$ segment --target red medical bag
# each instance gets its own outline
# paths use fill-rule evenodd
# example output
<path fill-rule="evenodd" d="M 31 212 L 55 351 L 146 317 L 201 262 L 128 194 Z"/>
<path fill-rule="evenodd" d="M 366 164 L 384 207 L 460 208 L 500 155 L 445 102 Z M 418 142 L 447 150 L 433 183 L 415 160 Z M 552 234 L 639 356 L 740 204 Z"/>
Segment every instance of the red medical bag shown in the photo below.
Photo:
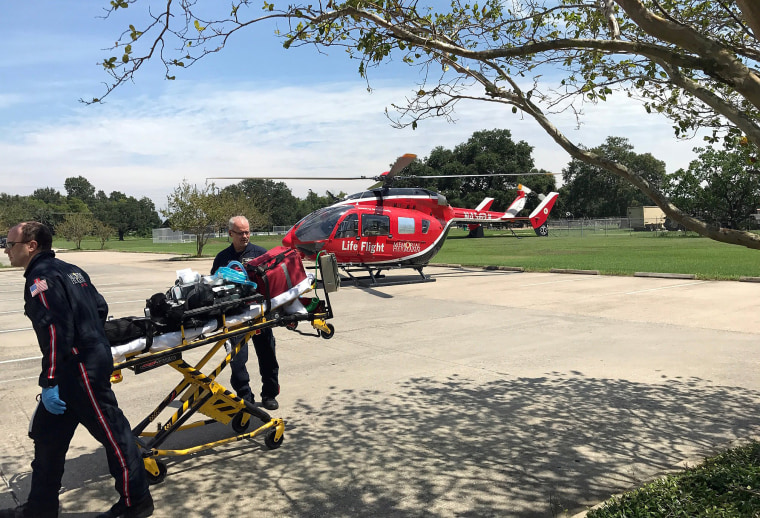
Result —
<path fill-rule="evenodd" d="M 295 249 L 280 246 L 274 248 L 263 254 L 248 261 L 245 265 L 249 278 L 257 284 L 257 291 L 270 300 L 289 290 L 306 279 L 306 275 L 300 255 Z"/>

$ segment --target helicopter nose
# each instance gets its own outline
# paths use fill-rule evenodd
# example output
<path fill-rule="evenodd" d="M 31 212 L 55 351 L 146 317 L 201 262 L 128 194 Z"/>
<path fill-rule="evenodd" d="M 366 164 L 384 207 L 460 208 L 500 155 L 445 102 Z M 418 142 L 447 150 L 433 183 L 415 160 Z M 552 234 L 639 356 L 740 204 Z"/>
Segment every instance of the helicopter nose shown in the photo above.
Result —
<path fill-rule="evenodd" d="M 302 242 L 295 237 L 295 233 L 292 229 L 282 238 L 282 245 L 289 248 L 293 248 L 299 251 L 305 257 L 313 258 L 316 254 L 324 245 L 324 243 L 306 242 Z"/>
<path fill-rule="evenodd" d="M 283 237 L 282 241 L 282 245 L 288 248 L 293 248 L 293 231 L 291 230 Z"/>
<path fill-rule="evenodd" d="M 314 258 L 319 251 L 323 248 L 325 242 L 300 242 L 296 244 L 296 248 L 305 256 L 309 258 Z"/>

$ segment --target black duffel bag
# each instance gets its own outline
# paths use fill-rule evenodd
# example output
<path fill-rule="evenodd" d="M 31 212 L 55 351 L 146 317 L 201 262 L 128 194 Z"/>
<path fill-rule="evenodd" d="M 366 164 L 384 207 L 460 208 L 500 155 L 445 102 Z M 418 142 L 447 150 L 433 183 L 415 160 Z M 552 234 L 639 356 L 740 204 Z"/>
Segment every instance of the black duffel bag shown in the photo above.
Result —
<path fill-rule="evenodd" d="M 149 318 L 132 316 L 107 320 L 104 325 L 106 337 L 112 346 L 128 343 L 139 338 L 152 336 L 153 324 Z"/>

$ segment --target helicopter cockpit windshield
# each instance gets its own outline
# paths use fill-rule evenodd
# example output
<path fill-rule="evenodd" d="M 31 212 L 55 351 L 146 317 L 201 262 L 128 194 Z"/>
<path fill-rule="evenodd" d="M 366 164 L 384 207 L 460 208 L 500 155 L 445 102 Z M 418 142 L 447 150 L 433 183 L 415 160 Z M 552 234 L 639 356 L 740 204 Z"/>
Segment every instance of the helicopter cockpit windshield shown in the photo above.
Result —
<path fill-rule="evenodd" d="M 334 206 L 321 209 L 306 217 L 296 231 L 294 236 L 301 242 L 307 242 L 320 241 L 328 239 L 332 233 L 338 221 L 346 212 L 353 207 L 344 205 L 342 206 Z"/>

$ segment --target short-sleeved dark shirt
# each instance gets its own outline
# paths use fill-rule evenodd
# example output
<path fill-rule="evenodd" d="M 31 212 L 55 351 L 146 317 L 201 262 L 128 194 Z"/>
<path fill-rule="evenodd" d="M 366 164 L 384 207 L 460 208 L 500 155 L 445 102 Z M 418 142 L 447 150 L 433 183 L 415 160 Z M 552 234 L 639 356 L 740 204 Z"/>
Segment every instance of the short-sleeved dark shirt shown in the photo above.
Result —
<path fill-rule="evenodd" d="M 249 260 L 266 253 L 267 249 L 249 242 L 244 250 L 241 252 L 236 251 L 233 244 L 219 252 L 215 258 L 210 272 L 212 275 L 221 267 L 226 266 L 233 261 L 237 261 L 245 265 Z"/>

